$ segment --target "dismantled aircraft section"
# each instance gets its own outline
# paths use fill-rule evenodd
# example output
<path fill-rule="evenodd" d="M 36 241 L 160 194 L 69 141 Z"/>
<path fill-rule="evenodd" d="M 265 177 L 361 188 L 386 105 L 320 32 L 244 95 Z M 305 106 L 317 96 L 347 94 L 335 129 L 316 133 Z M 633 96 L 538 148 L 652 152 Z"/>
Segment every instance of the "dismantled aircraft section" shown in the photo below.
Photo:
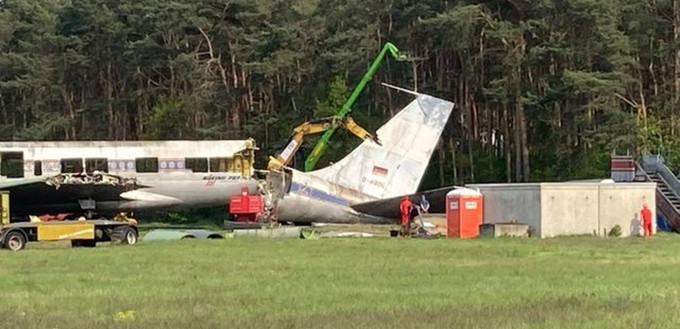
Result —
<path fill-rule="evenodd" d="M 0 142 L 0 156 L 7 176 L 0 183 L 0 189 L 10 193 L 12 215 L 26 219 L 28 215 L 94 212 L 109 216 L 125 211 L 129 212 L 153 209 L 172 209 L 223 206 L 230 196 L 239 194 L 245 185 L 250 193 L 257 193 L 257 180 L 253 178 L 255 141 L 250 139 L 227 141 L 142 141 L 120 142 Z"/>
<path fill-rule="evenodd" d="M 454 107 L 453 103 L 432 96 L 411 92 L 416 98 L 376 131 L 382 145 L 367 139 L 343 159 L 327 167 L 309 172 L 303 172 L 287 167 L 269 172 L 264 193 L 268 213 L 277 220 L 304 223 L 318 222 L 349 223 L 363 222 L 378 223 L 393 223 L 396 217 L 382 217 L 379 209 L 362 208 L 363 204 L 394 199 L 397 203 L 384 205 L 398 209 L 398 197 L 416 193 L 435 147 Z"/>
<path fill-rule="evenodd" d="M 48 178 L 44 181 L 48 185 L 53 186 L 58 190 L 63 185 L 99 185 L 122 186 L 128 186 L 132 188 L 137 188 L 137 179 L 133 177 L 128 178 L 96 171 L 91 174 L 86 173 L 68 174 L 59 174 Z"/>

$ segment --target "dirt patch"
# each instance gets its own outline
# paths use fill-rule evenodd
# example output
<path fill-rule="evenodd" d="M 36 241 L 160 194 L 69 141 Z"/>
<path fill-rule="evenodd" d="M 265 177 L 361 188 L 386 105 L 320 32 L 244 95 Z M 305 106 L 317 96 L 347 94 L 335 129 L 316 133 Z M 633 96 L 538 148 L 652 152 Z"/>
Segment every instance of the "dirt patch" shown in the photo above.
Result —
<path fill-rule="evenodd" d="M 378 236 L 389 236 L 389 231 L 394 228 L 398 228 L 398 225 L 378 224 L 319 224 L 322 226 L 316 226 L 310 227 L 314 230 L 320 232 L 356 232 L 369 233 Z"/>
<path fill-rule="evenodd" d="M 373 234 L 377 236 L 389 236 L 390 229 L 395 229 L 399 230 L 400 226 L 396 224 L 317 224 L 320 226 L 311 226 L 315 231 L 322 232 L 360 232 Z M 435 225 L 435 227 L 427 230 L 434 234 L 440 233 L 446 235 L 446 219 L 444 214 L 427 214 L 423 216 L 423 221 Z"/>

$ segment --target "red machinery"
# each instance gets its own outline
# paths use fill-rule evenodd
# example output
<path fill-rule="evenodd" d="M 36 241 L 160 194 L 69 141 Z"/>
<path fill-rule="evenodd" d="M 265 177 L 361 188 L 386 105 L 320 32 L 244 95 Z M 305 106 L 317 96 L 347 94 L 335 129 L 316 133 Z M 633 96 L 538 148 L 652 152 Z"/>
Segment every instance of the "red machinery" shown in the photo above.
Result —
<path fill-rule="evenodd" d="M 229 204 L 229 212 L 236 217 L 236 222 L 253 222 L 257 220 L 257 216 L 263 212 L 263 200 L 262 196 L 252 195 L 248 195 L 248 186 L 241 187 L 241 195 L 231 197 Z"/>

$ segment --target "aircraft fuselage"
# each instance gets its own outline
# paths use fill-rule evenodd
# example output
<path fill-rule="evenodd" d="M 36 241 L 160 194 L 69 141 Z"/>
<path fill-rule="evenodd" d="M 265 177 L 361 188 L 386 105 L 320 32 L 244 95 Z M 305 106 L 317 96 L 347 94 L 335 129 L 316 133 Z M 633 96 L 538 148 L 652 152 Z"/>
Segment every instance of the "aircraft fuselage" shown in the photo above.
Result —
<path fill-rule="evenodd" d="M 116 142 L 0 142 L 0 190 L 10 190 L 12 214 L 29 214 L 79 212 L 90 210 L 97 213 L 104 212 L 197 208 L 227 205 L 231 196 L 240 194 L 243 187 L 247 185 L 249 193 L 257 193 L 257 182 L 253 177 L 254 142 L 250 140 L 236 141 L 144 141 Z M 136 184 L 111 184 L 103 181 L 93 183 L 92 178 L 108 176 L 135 180 Z M 57 176 L 56 185 L 45 184 Z"/>
<path fill-rule="evenodd" d="M 155 175 L 155 177 L 138 177 L 139 182 L 150 187 L 123 193 L 131 193 L 142 192 L 140 199 L 130 200 L 121 198 L 107 199 L 95 194 L 91 198 L 95 203 L 95 213 L 110 213 L 134 211 L 159 210 L 173 210 L 227 206 L 230 196 L 241 194 L 242 187 L 247 186 L 249 193 L 253 194 L 257 193 L 257 181 L 251 178 L 247 179 L 236 175 L 229 176 L 225 175 L 208 175 L 192 173 L 187 173 L 168 178 Z M 49 198 L 41 202 L 34 200 L 20 200 L 12 198 L 13 213 L 24 215 L 40 213 L 59 213 L 82 212 L 83 208 L 77 200 L 69 200 L 70 202 L 51 201 Z M 55 194 L 60 191 L 56 190 Z"/>

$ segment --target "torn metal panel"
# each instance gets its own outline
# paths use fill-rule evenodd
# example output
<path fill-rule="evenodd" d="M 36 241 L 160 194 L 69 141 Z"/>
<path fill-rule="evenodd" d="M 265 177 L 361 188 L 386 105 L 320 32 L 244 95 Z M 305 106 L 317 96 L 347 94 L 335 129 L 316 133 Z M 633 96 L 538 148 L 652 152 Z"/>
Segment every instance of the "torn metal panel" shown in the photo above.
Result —
<path fill-rule="evenodd" d="M 83 173 L 74 174 L 64 173 L 52 176 L 45 179 L 45 184 L 55 187 L 55 189 L 59 189 L 63 185 L 85 185 L 89 184 L 96 185 L 127 186 L 137 188 L 141 187 L 135 178 L 129 178 L 95 171 L 93 174 Z"/>

